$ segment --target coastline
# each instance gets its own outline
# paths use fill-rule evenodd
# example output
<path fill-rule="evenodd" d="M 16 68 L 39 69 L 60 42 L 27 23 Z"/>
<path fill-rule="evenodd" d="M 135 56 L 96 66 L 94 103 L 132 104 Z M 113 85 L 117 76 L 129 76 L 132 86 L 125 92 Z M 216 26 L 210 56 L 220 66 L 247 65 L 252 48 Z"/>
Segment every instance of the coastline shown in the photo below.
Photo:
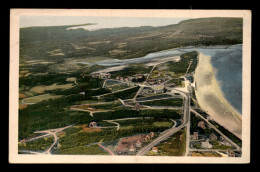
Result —
<path fill-rule="evenodd" d="M 196 84 L 195 94 L 200 107 L 206 112 L 210 115 L 210 117 L 220 124 L 225 128 L 241 139 L 242 135 L 242 117 L 230 104 L 225 98 L 218 84 L 215 76 L 213 70 L 211 63 L 211 57 L 203 54 L 199 52 L 198 59 L 198 65 L 195 71 L 194 77 Z"/>

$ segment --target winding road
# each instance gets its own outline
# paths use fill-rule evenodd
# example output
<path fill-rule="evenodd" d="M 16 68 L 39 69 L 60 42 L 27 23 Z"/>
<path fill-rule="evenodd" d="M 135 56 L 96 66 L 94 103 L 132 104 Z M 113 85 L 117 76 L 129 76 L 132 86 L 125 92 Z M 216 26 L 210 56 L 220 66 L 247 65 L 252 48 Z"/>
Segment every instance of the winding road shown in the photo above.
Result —
<path fill-rule="evenodd" d="M 162 141 L 168 138 L 172 135 L 174 134 L 184 127 L 188 124 L 189 124 L 190 112 L 190 98 L 188 94 L 178 90 L 174 90 L 180 93 L 184 98 L 183 118 L 183 120 L 182 124 L 178 127 L 176 129 L 176 122 L 175 125 L 173 127 L 163 132 L 155 139 L 147 145 L 142 148 L 136 155 L 136 156 L 140 156 L 145 155 L 149 150 L 150 152 L 151 148 L 158 144 Z M 186 148 L 186 152 L 187 151 L 188 148 Z M 187 145 L 186 147 L 188 147 Z"/>
<path fill-rule="evenodd" d="M 40 153 L 43 154 L 51 154 L 51 150 L 56 143 L 57 145 L 58 138 L 56 134 L 59 132 L 63 131 L 64 130 L 73 126 L 74 125 L 70 125 L 62 128 L 53 129 L 38 131 L 33 132 L 36 133 L 48 133 L 44 136 L 52 135 L 54 137 L 54 141 L 53 144 L 45 151 Z"/>

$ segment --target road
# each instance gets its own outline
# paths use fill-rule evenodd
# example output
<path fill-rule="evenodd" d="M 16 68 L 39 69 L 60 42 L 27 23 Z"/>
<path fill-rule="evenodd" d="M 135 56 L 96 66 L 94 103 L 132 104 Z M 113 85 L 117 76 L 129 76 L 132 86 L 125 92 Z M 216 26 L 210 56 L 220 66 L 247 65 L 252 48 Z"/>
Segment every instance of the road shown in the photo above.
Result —
<path fill-rule="evenodd" d="M 146 104 L 146 108 L 140 108 L 143 109 L 169 109 L 174 110 L 183 109 L 183 107 L 173 106 L 147 106 Z"/>
<path fill-rule="evenodd" d="M 124 88 L 126 89 L 117 90 L 113 92 L 100 95 L 94 96 L 92 96 L 98 98 L 104 96 L 105 96 L 116 93 L 128 90 L 134 88 L 139 87 L 137 86 L 132 86 L 134 87 Z"/>
<path fill-rule="evenodd" d="M 136 156 L 140 156 L 145 155 L 149 150 L 150 152 L 151 148 L 158 144 L 162 141 L 166 139 L 177 132 L 188 124 L 189 124 L 190 111 L 189 108 L 190 110 L 189 102 L 190 104 L 190 99 L 189 95 L 181 91 L 177 90 L 174 90 L 180 93 L 184 98 L 183 118 L 183 122 L 182 123 L 179 127 L 175 128 L 176 124 L 170 129 L 167 130 L 161 133 L 160 136 L 155 139 L 147 145 L 142 148 L 136 155 Z"/>
<path fill-rule="evenodd" d="M 116 122 L 113 121 L 115 120 L 102 120 L 107 122 L 110 123 L 118 125 L 117 126 L 117 130 L 119 130 L 120 126 L 120 124 Z"/>
<path fill-rule="evenodd" d="M 114 154 L 112 151 L 107 148 L 103 146 L 99 143 L 98 142 L 98 146 L 99 146 L 108 152 L 113 156 Z"/>
<path fill-rule="evenodd" d="M 136 156 L 140 156 L 145 155 L 149 150 L 150 152 L 151 148 L 158 144 L 162 141 L 166 139 L 172 135 L 173 134 L 180 130 L 180 129 L 184 127 L 183 125 L 179 126 L 180 127 L 175 128 L 177 123 L 175 122 L 174 126 L 171 128 L 167 130 L 166 130 L 160 134 L 160 136 L 153 140 L 149 144 L 145 146 L 140 150 L 139 151 L 136 155 Z"/>
<path fill-rule="evenodd" d="M 33 154 L 35 154 L 40 155 L 45 153 L 43 153 L 34 151 L 26 150 L 19 150 L 19 152 Z"/>
<path fill-rule="evenodd" d="M 94 112 L 95 113 L 101 112 L 105 112 L 114 111 L 112 110 L 104 110 L 92 111 L 83 109 L 75 108 L 69 108 L 72 110 L 81 111 L 85 112 L 89 112 L 89 115 L 93 117 Z"/>
<path fill-rule="evenodd" d="M 204 118 L 202 115 L 195 111 L 196 110 L 191 109 L 191 113 L 192 112 L 196 115 L 198 116 L 202 119 L 211 127 L 217 132 L 225 139 L 230 143 L 236 148 L 236 151 L 241 151 L 241 148 L 235 143 L 226 136 L 220 131 L 212 124 L 207 120 L 209 119 Z"/>
<path fill-rule="evenodd" d="M 163 97 L 155 99 L 143 100 L 137 100 L 136 102 L 140 103 L 143 102 L 155 101 L 160 100 L 175 99 L 176 98 L 183 98 L 180 96 L 175 96 L 171 97 Z M 172 95 L 172 94 L 171 93 L 171 95 Z"/>
<path fill-rule="evenodd" d="M 139 85 L 140 87 L 133 99 L 133 102 L 136 102 L 136 99 L 137 97 L 141 92 L 144 88 L 145 87 L 144 84 L 146 83 L 153 71 L 156 66 L 157 65 L 153 66 L 153 67 L 145 80 L 146 81 L 144 81 L 140 84 Z"/>
<path fill-rule="evenodd" d="M 52 134 L 45 134 L 43 135 L 37 136 L 26 140 L 26 142 L 29 142 L 39 139 L 46 137 L 48 137 Z"/>
<path fill-rule="evenodd" d="M 120 126 L 120 124 L 114 121 L 121 121 L 128 120 L 143 119 L 143 117 L 133 117 L 131 118 L 124 118 L 120 119 L 106 120 L 102 120 L 109 123 L 116 124 L 117 126 L 117 130 L 119 130 Z M 153 117 L 145 117 L 145 119 L 150 119 Z"/>
<path fill-rule="evenodd" d="M 190 151 L 196 151 L 200 152 L 205 151 L 203 152 L 207 151 L 206 152 L 218 151 L 222 151 L 226 152 L 228 150 L 224 149 L 190 149 Z"/>
<path fill-rule="evenodd" d="M 186 71 L 185 76 L 187 74 L 190 67 L 192 63 L 190 60 L 189 65 Z"/>
<path fill-rule="evenodd" d="M 57 143 L 58 139 L 57 135 L 56 135 L 57 133 L 62 131 L 68 128 L 72 127 L 72 125 L 71 125 L 61 128 L 53 129 L 38 131 L 33 132 L 36 133 L 47 133 L 48 135 L 52 135 L 54 137 L 54 141 L 53 144 L 45 151 L 41 153 L 45 154 L 51 154 L 51 150 L 56 143 Z"/>

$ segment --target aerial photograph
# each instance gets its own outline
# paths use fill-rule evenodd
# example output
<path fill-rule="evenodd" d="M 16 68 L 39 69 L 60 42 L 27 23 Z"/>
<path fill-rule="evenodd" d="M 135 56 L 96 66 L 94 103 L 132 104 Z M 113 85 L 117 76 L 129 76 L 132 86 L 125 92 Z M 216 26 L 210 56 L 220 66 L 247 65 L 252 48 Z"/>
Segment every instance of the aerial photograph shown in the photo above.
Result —
<path fill-rule="evenodd" d="M 88 155 L 121 156 L 208 157 L 220 158 L 225 157 L 242 157 L 242 72 L 243 18 L 229 17 L 184 18 L 162 17 L 74 16 L 67 16 L 21 15 L 19 21 L 19 101 L 18 126 L 18 154 L 37 155 Z"/>

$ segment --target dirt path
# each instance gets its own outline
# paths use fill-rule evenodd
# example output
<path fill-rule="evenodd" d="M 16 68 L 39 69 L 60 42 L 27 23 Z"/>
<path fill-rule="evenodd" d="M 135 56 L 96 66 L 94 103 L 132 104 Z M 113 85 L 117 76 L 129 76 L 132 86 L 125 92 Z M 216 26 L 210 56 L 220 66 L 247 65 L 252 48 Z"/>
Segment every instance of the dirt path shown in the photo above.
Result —
<path fill-rule="evenodd" d="M 58 138 L 56 134 L 59 132 L 63 131 L 64 130 L 73 126 L 74 125 L 70 125 L 62 128 L 52 129 L 40 131 L 36 131 L 33 133 L 47 133 L 47 135 L 52 135 L 54 137 L 54 141 L 53 144 L 45 151 L 41 153 L 45 154 L 51 154 L 51 151 L 53 147 L 57 144 Z"/>
<path fill-rule="evenodd" d="M 98 142 L 98 146 L 99 146 L 108 152 L 113 156 L 114 156 L 114 153 L 110 150 L 107 148 L 103 146 L 99 143 Z"/>
<path fill-rule="evenodd" d="M 93 117 L 94 112 L 95 113 L 101 112 L 105 112 L 114 111 L 112 110 L 106 110 L 92 111 L 83 109 L 75 108 L 69 108 L 72 110 L 81 111 L 85 112 L 89 112 L 89 115 Z"/>

